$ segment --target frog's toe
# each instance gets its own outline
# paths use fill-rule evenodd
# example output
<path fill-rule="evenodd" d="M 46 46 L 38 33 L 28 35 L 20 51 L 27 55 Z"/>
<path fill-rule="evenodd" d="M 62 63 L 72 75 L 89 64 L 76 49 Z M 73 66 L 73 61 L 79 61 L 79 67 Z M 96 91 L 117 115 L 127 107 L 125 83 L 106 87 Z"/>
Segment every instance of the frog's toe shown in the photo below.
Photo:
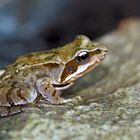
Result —
<path fill-rule="evenodd" d="M 53 104 L 60 105 L 58 104 L 63 104 L 64 99 L 60 97 L 59 98 L 51 100 L 50 102 Z"/>

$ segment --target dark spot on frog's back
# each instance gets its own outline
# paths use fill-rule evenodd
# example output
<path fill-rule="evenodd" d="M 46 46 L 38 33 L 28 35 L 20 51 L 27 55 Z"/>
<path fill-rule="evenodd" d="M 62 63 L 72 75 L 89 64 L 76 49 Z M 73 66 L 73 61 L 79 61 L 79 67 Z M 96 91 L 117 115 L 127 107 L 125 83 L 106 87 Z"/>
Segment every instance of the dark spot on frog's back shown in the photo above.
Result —
<path fill-rule="evenodd" d="M 13 105 L 14 104 L 12 98 L 11 99 L 12 89 L 11 88 L 7 91 L 6 96 L 6 101 L 11 105 Z"/>
<path fill-rule="evenodd" d="M 28 76 L 28 73 L 27 72 L 23 72 L 23 76 L 26 77 Z"/>
<path fill-rule="evenodd" d="M 45 56 L 47 57 L 43 59 L 46 61 L 51 60 L 53 58 L 53 54 L 52 56 Z"/>
<path fill-rule="evenodd" d="M 11 87 L 15 88 L 18 83 L 19 82 L 14 81 L 11 83 Z"/>
<path fill-rule="evenodd" d="M 4 84 L 0 83 L 0 89 L 4 87 Z"/>
<path fill-rule="evenodd" d="M 53 57 L 57 56 L 54 54 L 51 55 L 47 56 L 43 59 L 46 61 L 53 59 Z"/>
<path fill-rule="evenodd" d="M 43 64 L 43 67 L 48 67 L 49 70 L 49 68 L 52 69 L 60 66 L 58 65 L 60 64 L 53 63 L 49 63 L 47 64 Z"/>
<path fill-rule="evenodd" d="M 16 92 L 18 93 L 17 96 L 21 99 L 25 101 L 26 101 L 26 98 L 24 96 L 24 91 L 20 89 Z"/>
<path fill-rule="evenodd" d="M 34 71 L 38 70 L 38 67 L 35 66 L 31 66 L 31 67 L 28 73 L 32 73 L 30 72 Z"/>
<path fill-rule="evenodd" d="M 47 61 L 53 59 L 53 57 L 55 57 L 60 54 L 59 53 L 58 51 L 53 51 L 53 52 L 49 54 L 49 57 L 48 55 L 43 59 Z"/>
<path fill-rule="evenodd" d="M 46 74 L 45 74 L 39 73 L 41 74 L 36 74 L 36 79 L 43 78 L 41 77 L 46 77 Z"/>
<path fill-rule="evenodd" d="M 22 63 L 24 64 L 18 64 L 22 66 L 19 67 L 25 67 L 29 65 L 26 63 Z"/>

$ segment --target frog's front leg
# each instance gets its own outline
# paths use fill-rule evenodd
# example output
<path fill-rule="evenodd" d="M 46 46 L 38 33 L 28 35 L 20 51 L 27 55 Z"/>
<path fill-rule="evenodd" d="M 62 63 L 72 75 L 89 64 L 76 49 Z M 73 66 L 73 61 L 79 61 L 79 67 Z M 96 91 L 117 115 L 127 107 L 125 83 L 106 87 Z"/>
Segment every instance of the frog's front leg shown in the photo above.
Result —
<path fill-rule="evenodd" d="M 60 97 L 60 91 L 56 90 L 53 85 L 52 86 L 53 81 L 51 77 L 43 77 L 45 78 L 41 78 L 36 81 L 36 86 L 37 90 L 43 97 L 43 98 L 53 104 L 61 104 L 63 102 L 63 98 Z"/>

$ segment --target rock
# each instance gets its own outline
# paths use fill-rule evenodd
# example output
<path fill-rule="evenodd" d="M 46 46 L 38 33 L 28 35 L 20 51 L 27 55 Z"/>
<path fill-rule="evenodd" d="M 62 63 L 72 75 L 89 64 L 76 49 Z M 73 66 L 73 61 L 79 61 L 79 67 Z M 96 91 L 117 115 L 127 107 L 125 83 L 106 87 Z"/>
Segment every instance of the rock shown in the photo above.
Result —
<path fill-rule="evenodd" d="M 140 62 L 139 64 L 140 56 L 140 20 L 133 20 L 131 19 L 121 23 L 118 29 L 104 36 L 98 40 L 107 46 L 109 50 L 109 54 L 107 58 L 103 64 L 87 75 L 79 80 L 77 82 L 73 87 L 64 92 L 64 96 L 70 100 L 71 98 L 71 102 L 63 105 L 56 106 L 47 104 L 44 102 L 41 103 L 39 108 L 25 108 L 24 112 L 19 114 L 3 118 L 0 119 L 0 139 L 7 140 L 7 139 L 12 140 L 41 140 L 51 139 L 54 140 L 88 140 L 118 140 L 122 139 L 133 140 L 139 140 L 140 134 L 139 135 L 140 129 Z"/>

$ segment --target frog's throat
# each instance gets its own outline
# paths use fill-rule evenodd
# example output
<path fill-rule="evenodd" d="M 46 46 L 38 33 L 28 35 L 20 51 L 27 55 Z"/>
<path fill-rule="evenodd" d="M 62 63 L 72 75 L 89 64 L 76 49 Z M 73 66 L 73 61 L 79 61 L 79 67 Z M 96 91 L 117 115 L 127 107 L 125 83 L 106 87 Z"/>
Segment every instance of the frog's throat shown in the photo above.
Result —
<path fill-rule="evenodd" d="M 62 84 L 64 83 L 60 84 L 53 84 L 53 87 L 57 90 L 63 90 L 68 88 L 73 85 L 73 82 L 69 83 L 66 83 Z"/>

